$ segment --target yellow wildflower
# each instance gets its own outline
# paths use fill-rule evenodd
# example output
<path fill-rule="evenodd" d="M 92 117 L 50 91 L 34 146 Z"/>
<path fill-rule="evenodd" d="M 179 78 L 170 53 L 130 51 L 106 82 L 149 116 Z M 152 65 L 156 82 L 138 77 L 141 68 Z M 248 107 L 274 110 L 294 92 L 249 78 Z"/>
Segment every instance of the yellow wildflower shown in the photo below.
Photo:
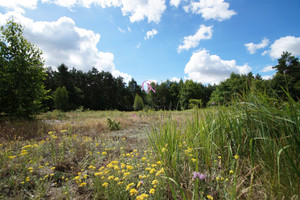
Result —
<path fill-rule="evenodd" d="M 134 183 L 131 183 L 126 186 L 126 191 L 128 191 L 133 185 L 134 187 Z"/>
<path fill-rule="evenodd" d="M 108 185 L 108 183 L 106 182 L 101 185 L 106 188 Z"/>
<path fill-rule="evenodd" d="M 155 192 L 155 189 L 151 188 L 153 189 L 150 189 L 149 193 L 152 194 L 156 193 Z"/>
<path fill-rule="evenodd" d="M 86 185 L 87 183 L 84 182 L 80 184 L 79 187 L 82 187 Z"/>
<path fill-rule="evenodd" d="M 132 196 L 138 193 L 138 191 L 137 190 L 133 188 L 133 189 L 130 190 L 130 196 Z"/>
<path fill-rule="evenodd" d="M 230 170 L 229 173 L 232 174 L 235 172 L 232 170 Z"/>
<path fill-rule="evenodd" d="M 211 195 L 207 195 L 207 197 L 209 200 L 213 200 L 213 197 Z"/>
<path fill-rule="evenodd" d="M 235 155 L 234 157 L 237 161 L 239 159 L 239 155 Z"/>

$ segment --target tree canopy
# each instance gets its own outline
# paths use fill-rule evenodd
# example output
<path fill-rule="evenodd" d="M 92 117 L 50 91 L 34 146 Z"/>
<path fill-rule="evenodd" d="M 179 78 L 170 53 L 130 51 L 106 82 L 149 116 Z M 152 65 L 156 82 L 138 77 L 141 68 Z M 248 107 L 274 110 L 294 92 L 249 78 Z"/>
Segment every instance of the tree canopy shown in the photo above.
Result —
<path fill-rule="evenodd" d="M 43 65 L 42 52 L 35 46 L 28 41 L 23 36 L 23 29 L 21 25 L 11 20 L 6 25 L 1 27 L 0 42 L 0 113 L 9 116 L 20 117 L 24 117 L 26 118 L 31 117 L 38 113 L 42 110 L 42 103 L 46 96 L 47 92 L 44 87 L 44 82 L 46 74 Z"/>

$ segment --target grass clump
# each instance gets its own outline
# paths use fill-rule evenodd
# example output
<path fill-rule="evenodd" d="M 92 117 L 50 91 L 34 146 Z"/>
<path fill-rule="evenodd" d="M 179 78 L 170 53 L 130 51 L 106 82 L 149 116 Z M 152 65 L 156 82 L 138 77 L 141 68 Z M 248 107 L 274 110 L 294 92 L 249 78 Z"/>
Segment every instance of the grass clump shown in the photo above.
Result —
<path fill-rule="evenodd" d="M 109 128 L 109 129 L 113 131 L 114 130 L 119 130 L 120 128 L 120 122 L 116 122 L 116 120 L 113 120 L 108 117 L 107 118 L 107 124 Z"/>

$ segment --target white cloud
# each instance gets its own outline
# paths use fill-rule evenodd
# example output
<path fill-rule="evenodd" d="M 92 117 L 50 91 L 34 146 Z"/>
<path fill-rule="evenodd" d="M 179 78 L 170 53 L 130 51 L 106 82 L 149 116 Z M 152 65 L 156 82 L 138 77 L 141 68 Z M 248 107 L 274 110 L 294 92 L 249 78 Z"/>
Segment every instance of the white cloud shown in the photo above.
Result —
<path fill-rule="evenodd" d="M 271 46 L 271 47 L 269 54 L 272 59 L 280 58 L 283 52 L 286 51 L 293 54 L 295 56 L 299 56 L 300 54 L 300 37 L 288 36 L 284 37 L 282 37 L 276 40 Z"/>
<path fill-rule="evenodd" d="M 193 48 L 197 47 L 201 39 L 202 40 L 211 39 L 213 30 L 212 29 L 213 26 L 209 26 L 201 25 L 197 32 L 193 35 L 185 36 L 184 39 L 183 44 L 178 46 L 177 50 L 179 54 L 182 50 L 190 50 L 188 49 Z"/>
<path fill-rule="evenodd" d="M 155 37 L 153 36 L 159 33 L 158 32 L 157 30 L 153 28 L 151 31 L 147 31 L 146 36 L 143 38 L 146 40 L 150 38 L 151 38 Z"/>
<path fill-rule="evenodd" d="M 264 48 L 269 44 L 269 40 L 265 38 L 260 42 L 262 43 L 257 44 L 251 43 L 247 43 L 243 45 L 248 49 L 248 50 L 250 54 L 252 54 L 256 53 L 256 50 Z"/>
<path fill-rule="evenodd" d="M 131 29 L 128 25 L 127 29 L 130 33 L 131 31 Z"/>
<path fill-rule="evenodd" d="M 1 0 L 0 3 L 0 7 L 4 7 L 9 9 L 13 9 L 14 10 L 19 8 L 34 9 L 37 7 L 38 0 Z"/>
<path fill-rule="evenodd" d="M 224 80 L 229 77 L 232 72 L 243 74 L 245 74 L 251 71 L 251 67 L 247 64 L 241 66 L 237 65 L 235 60 L 222 60 L 219 56 L 215 55 L 210 55 L 207 50 L 204 49 L 197 52 L 193 53 L 188 63 L 186 64 L 184 72 L 188 74 L 188 78 L 198 82 L 214 84 Z"/>
<path fill-rule="evenodd" d="M 159 23 L 162 13 L 166 10 L 165 0 L 42 0 L 45 2 L 50 3 L 54 3 L 60 6 L 66 7 L 71 9 L 73 7 L 77 6 L 81 6 L 89 8 L 91 5 L 98 6 L 103 8 L 110 7 L 120 7 L 124 16 L 129 15 L 130 22 L 137 22 L 145 19 L 146 17 L 148 20 L 148 22 L 154 22 Z"/>
<path fill-rule="evenodd" d="M 166 9 L 165 0 L 122 0 L 122 6 L 121 8 L 123 15 L 130 15 L 130 18 L 129 16 L 131 22 L 135 22 L 139 21 L 144 20 L 145 17 L 148 18 L 148 22 L 154 22 L 158 23 L 160 20 L 162 14 L 165 10 Z"/>
<path fill-rule="evenodd" d="M 140 48 L 141 44 L 140 42 L 139 42 L 136 47 L 136 48 Z"/>
<path fill-rule="evenodd" d="M 261 71 L 262 72 L 268 72 L 276 70 L 275 69 L 274 70 L 272 66 L 268 66 L 264 67 Z"/>
<path fill-rule="evenodd" d="M 174 77 L 172 77 L 171 81 L 176 82 L 180 82 L 180 78 Z"/>
<path fill-rule="evenodd" d="M 94 67 L 101 71 L 108 71 L 115 75 L 122 75 L 125 79 L 129 79 L 130 75 L 120 72 L 115 68 L 114 61 L 114 55 L 109 52 L 102 52 L 98 50 L 97 45 L 100 40 L 100 35 L 90 30 L 80 28 L 75 26 L 75 22 L 70 18 L 66 17 L 62 17 L 57 20 L 52 22 L 42 21 L 34 21 L 31 19 L 25 17 L 21 14 L 16 12 L 10 12 L 4 15 L 0 14 L 0 25 L 4 25 L 6 19 L 13 15 L 16 21 L 21 23 L 24 27 L 24 37 L 39 47 L 43 52 L 43 56 L 45 59 L 45 65 L 55 67 L 62 63 L 66 64 L 69 68 L 75 67 L 80 70 L 87 71 Z"/>
<path fill-rule="evenodd" d="M 273 76 L 269 75 L 264 75 L 266 76 L 262 76 L 263 81 L 264 80 L 267 80 L 272 79 Z"/>
<path fill-rule="evenodd" d="M 126 30 L 122 29 L 119 27 L 118 26 L 118 30 L 122 33 L 126 33 Z"/>
<path fill-rule="evenodd" d="M 183 7 L 186 12 L 191 12 L 194 14 L 201 14 L 204 19 L 207 20 L 212 19 L 216 20 L 221 21 L 228 19 L 229 19 L 234 15 L 237 13 L 233 10 L 229 10 L 229 3 L 225 2 L 223 1 L 225 0 L 200 0 L 196 1 L 191 1 L 189 5 Z"/>
<path fill-rule="evenodd" d="M 170 5 L 176 7 L 178 7 L 181 1 L 182 0 L 170 0 Z"/>

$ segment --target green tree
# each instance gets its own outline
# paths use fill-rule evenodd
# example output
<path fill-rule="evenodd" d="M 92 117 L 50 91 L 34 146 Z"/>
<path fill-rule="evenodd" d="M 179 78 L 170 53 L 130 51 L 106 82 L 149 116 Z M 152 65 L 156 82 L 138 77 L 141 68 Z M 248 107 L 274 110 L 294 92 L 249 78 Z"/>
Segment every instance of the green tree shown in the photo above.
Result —
<path fill-rule="evenodd" d="M 42 52 L 23 37 L 23 29 L 21 25 L 11 20 L 5 26 L 1 26 L 0 31 L 0 113 L 10 116 L 17 117 L 23 117 L 27 118 L 32 117 L 42 111 L 42 102 L 46 97 L 47 91 L 44 86 L 44 82 L 46 74 L 43 65 Z"/>
<path fill-rule="evenodd" d="M 58 87 L 55 92 L 54 95 L 54 100 L 55 108 L 59 110 L 66 111 L 68 110 L 69 100 L 68 92 L 65 86 L 61 87 Z"/>
<path fill-rule="evenodd" d="M 278 63 L 279 64 L 274 67 L 273 68 L 277 70 L 277 71 L 274 77 L 270 82 L 270 87 L 275 90 L 274 91 L 280 98 L 284 98 L 286 96 L 283 90 L 282 89 L 288 91 L 292 98 L 293 97 L 297 101 L 300 97 L 300 63 L 299 59 L 291 55 L 291 53 L 285 52 L 283 52 L 282 56 L 278 59 Z"/>
<path fill-rule="evenodd" d="M 133 107 L 135 108 L 133 109 L 137 111 L 138 110 L 142 110 L 144 106 L 144 104 L 142 98 L 137 94 L 136 94 Z"/>

